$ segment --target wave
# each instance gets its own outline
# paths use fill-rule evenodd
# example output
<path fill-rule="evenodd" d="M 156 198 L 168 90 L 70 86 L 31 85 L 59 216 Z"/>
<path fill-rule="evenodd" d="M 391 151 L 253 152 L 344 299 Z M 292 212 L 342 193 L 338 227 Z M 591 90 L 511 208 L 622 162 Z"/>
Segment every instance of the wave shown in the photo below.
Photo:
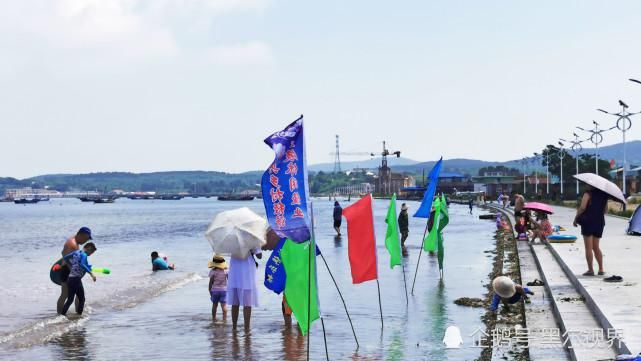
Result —
<path fill-rule="evenodd" d="M 81 327 L 90 320 L 91 316 L 94 312 L 112 312 L 134 307 L 167 292 L 175 290 L 204 278 L 196 273 L 190 273 L 181 277 L 173 278 L 153 277 L 157 274 L 145 277 L 139 284 L 134 282 L 134 286 L 120 290 L 100 300 L 92 301 L 90 306 L 86 306 L 82 316 L 75 315 L 71 307 L 69 317 L 58 315 L 40 319 L 17 330 L 8 332 L 0 335 L 0 347 L 12 349 L 27 348 L 43 344 Z"/>

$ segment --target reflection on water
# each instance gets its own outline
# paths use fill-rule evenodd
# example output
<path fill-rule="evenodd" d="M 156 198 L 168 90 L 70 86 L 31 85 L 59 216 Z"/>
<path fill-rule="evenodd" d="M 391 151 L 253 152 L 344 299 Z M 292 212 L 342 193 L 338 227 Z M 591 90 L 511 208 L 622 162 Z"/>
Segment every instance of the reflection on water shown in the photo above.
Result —
<path fill-rule="evenodd" d="M 78 329 L 67 332 L 54 340 L 53 344 L 58 346 L 57 351 L 59 354 L 58 359 L 63 360 L 86 361 L 91 360 L 87 345 L 87 333 L 85 329 Z"/>

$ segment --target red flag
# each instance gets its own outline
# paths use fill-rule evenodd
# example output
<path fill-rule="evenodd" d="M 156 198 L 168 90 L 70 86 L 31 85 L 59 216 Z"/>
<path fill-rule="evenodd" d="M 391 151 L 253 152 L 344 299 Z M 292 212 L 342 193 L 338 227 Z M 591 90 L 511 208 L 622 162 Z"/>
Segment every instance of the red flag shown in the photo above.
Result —
<path fill-rule="evenodd" d="M 352 276 L 354 284 L 360 283 L 371 280 L 377 279 L 376 247 L 372 206 L 372 195 L 368 195 L 352 205 L 343 209 L 342 215 L 347 219 L 348 241 L 348 250 Z"/>

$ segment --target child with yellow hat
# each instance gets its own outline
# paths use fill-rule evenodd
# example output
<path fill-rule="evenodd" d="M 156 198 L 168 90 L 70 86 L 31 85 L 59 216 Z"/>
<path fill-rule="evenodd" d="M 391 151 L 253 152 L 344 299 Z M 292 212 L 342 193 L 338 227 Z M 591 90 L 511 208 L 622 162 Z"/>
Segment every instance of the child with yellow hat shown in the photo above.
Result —
<path fill-rule="evenodd" d="M 212 319 L 216 320 L 217 309 L 219 302 L 221 305 L 222 314 L 225 321 L 227 312 L 226 304 L 227 282 L 228 276 L 227 269 L 228 267 L 224 257 L 216 253 L 208 264 L 208 268 L 210 269 L 209 276 L 210 279 L 208 287 L 212 303 Z"/>

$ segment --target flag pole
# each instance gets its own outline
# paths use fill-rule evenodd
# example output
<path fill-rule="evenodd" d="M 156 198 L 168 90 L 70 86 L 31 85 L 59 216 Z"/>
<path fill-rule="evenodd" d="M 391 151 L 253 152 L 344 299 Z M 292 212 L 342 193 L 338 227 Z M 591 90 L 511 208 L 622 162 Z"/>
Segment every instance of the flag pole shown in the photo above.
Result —
<path fill-rule="evenodd" d="M 379 306 L 381 321 L 381 331 L 383 331 L 384 326 L 383 321 L 382 306 L 381 299 L 380 286 L 378 278 L 376 279 L 378 292 Z"/>
<path fill-rule="evenodd" d="M 311 270 L 311 265 L 313 261 L 315 266 L 316 257 L 315 234 L 313 201 L 310 201 L 311 229 L 311 234 L 310 245 L 308 255 L 309 259 L 308 266 L 308 294 L 307 317 L 307 360 L 309 361 L 310 341 L 311 307 L 311 289 L 312 285 Z M 321 315 L 321 321 L 323 333 L 324 343 L 326 354 L 327 361 L 329 360 L 326 335 L 323 319 Z M 319 308 L 319 314 L 321 314 L 320 306 Z M 316 267 L 314 267 L 315 273 L 316 276 Z M 318 298 L 318 292 L 317 295 Z"/>
<path fill-rule="evenodd" d="M 355 332 L 354 327 L 343 296 L 331 271 L 322 252 L 320 253 L 321 257 L 335 286 L 342 302 L 349 322 L 352 330 L 355 341 L 357 346 L 357 350 L 360 348 L 359 343 Z"/>
<path fill-rule="evenodd" d="M 326 360 L 329 361 L 328 349 L 326 335 L 324 321 L 323 317 L 320 317 L 322 327 L 323 331 L 324 345 L 325 346 Z"/>
<path fill-rule="evenodd" d="M 425 237 L 427 235 L 429 220 L 429 218 L 428 218 L 425 229 L 422 241 L 418 261 L 417 259 L 417 264 L 413 282 L 411 292 L 412 295 L 414 295 L 414 288 L 417 274 L 420 262 L 421 256 L 423 252 Z"/>
<path fill-rule="evenodd" d="M 408 292 L 406 278 L 405 270 L 404 266 L 404 262 L 402 261 L 401 263 L 403 276 L 404 280 L 405 291 L 406 297 L 406 306 L 410 305 L 409 304 Z"/>

